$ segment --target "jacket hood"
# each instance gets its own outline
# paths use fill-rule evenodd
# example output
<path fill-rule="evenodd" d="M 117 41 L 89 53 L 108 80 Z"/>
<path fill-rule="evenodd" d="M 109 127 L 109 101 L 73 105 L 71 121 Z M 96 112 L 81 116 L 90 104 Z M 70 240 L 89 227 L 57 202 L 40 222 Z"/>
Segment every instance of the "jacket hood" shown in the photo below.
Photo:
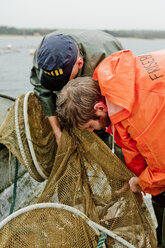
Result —
<path fill-rule="evenodd" d="M 135 57 L 131 51 L 129 50 L 124 50 L 115 53 L 106 58 L 99 64 L 95 70 L 93 75 L 93 79 L 98 80 L 101 91 L 101 94 L 106 97 L 109 101 L 127 110 L 131 113 L 132 107 L 134 103 L 135 85 Z"/>

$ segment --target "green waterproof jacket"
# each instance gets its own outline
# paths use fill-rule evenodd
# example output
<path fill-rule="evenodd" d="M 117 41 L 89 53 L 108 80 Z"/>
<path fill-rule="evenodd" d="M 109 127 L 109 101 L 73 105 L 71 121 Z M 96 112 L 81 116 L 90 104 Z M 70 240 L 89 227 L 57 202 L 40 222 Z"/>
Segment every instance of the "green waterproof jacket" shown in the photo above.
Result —
<path fill-rule="evenodd" d="M 80 50 L 80 54 L 84 61 L 83 67 L 77 76 L 92 76 L 93 72 L 96 67 L 104 58 L 113 53 L 119 50 L 122 50 L 123 48 L 120 42 L 114 37 L 107 33 L 103 31 L 93 30 L 74 30 L 68 29 L 66 30 L 58 30 L 51 33 L 47 35 L 43 38 L 56 34 L 64 34 L 70 36 L 77 44 Z M 56 115 L 56 99 L 58 92 L 54 92 L 43 87 L 40 82 L 40 71 L 37 60 L 38 51 L 41 45 L 43 40 L 42 39 L 41 43 L 35 52 L 33 62 L 33 66 L 31 71 L 30 82 L 34 87 L 34 91 L 39 98 L 41 102 L 44 111 L 47 116 L 52 116 Z"/>

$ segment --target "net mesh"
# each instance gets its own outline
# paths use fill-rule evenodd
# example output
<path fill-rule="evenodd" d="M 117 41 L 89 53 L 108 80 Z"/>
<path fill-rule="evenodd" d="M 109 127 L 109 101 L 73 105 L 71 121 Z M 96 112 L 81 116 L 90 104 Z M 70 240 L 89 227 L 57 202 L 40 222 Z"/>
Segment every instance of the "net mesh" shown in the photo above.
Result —
<path fill-rule="evenodd" d="M 150 215 L 140 195 L 135 194 L 130 190 L 119 195 L 114 192 L 120 189 L 133 175 L 115 154 L 113 154 L 109 148 L 95 133 L 91 133 L 86 130 L 80 130 L 76 129 L 72 130 L 70 134 L 63 130 L 62 135 L 58 149 L 57 148 L 54 136 L 47 120 L 43 113 L 41 106 L 37 98 L 34 94 L 30 94 L 28 101 L 28 109 L 27 109 L 31 138 L 37 160 L 41 170 L 48 178 L 44 190 L 35 202 L 36 203 L 51 202 L 60 203 L 71 206 L 81 211 L 85 214 L 92 220 L 100 224 L 126 240 L 131 244 L 139 248 L 152 248 L 157 247 L 156 235 L 154 226 Z M 17 100 L 0 129 L 0 142 L 7 146 L 9 150 L 13 153 L 35 179 L 39 181 L 45 180 L 39 174 L 33 161 L 27 140 L 25 129 L 25 123 L 23 109 L 25 96 L 21 95 Z M 96 247 L 92 234 L 84 228 L 77 226 L 74 231 L 80 233 L 76 235 L 91 237 L 86 243 L 65 247 Z M 107 241 L 108 247 L 126 247 L 118 243 L 115 239 L 109 238 Z M 44 218 L 38 218 L 40 214 L 37 209 L 34 216 L 41 221 L 36 221 L 38 228 L 42 227 L 42 220 L 44 223 Z M 22 232 L 20 239 L 26 240 L 31 243 L 31 236 L 26 232 Z M 25 163 L 20 147 L 19 143 L 20 136 L 28 163 Z M 8 228 L 1 230 L 0 242 L 8 236 Z M 4 247 L 15 247 L 16 237 L 14 232 L 9 246 L 1 246 Z M 25 226 L 26 221 L 22 220 L 17 223 Z M 31 215 L 30 220 L 32 226 L 35 220 Z M 18 116 L 18 126 L 16 128 L 16 123 L 15 116 Z M 49 247 L 64 247 L 59 245 Z M 21 135 L 17 134 L 18 127 Z M 15 105 L 18 105 L 18 112 L 16 109 Z M 50 235 L 55 235 L 52 230 Z M 20 247 L 29 247 L 23 245 Z"/>
<path fill-rule="evenodd" d="M 4 144 L 18 159 L 23 166 L 28 170 L 30 174 L 35 180 L 39 181 L 43 181 L 44 179 L 37 170 L 32 157 L 28 142 L 30 140 L 33 144 L 34 149 L 36 158 L 40 167 L 45 178 L 49 176 L 54 160 L 54 156 L 49 156 L 56 153 L 57 146 L 51 128 L 47 119 L 42 111 L 42 108 L 37 97 L 32 93 L 28 99 L 28 103 L 25 102 L 25 95 L 22 95 L 17 98 L 15 103 L 0 128 L 0 143 Z M 24 108 L 24 104 L 28 104 L 27 112 L 29 129 L 30 129 L 31 137 L 27 139 L 25 127 Z"/>
<path fill-rule="evenodd" d="M 1 247 L 16 247 L 20 248 L 25 247 L 29 248 L 34 247 L 44 248 L 47 247 L 61 247 L 65 248 L 72 247 L 96 247 L 98 238 L 95 231 L 79 216 L 68 211 L 64 209 L 52 208 L 48 207 L 44 208 L 37 208 L 23 213 L 17 216 L 13 219 L 8 222 L 5 226 L 1 228 L 0 233 L 0 237 L 4 237 L 1 240 Z"/>

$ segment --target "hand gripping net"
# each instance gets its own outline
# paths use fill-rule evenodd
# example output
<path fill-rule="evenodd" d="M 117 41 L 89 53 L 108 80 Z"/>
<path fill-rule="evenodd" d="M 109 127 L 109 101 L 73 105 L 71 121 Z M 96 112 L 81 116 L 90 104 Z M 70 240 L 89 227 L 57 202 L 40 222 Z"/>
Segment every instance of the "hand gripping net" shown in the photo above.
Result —
<path fill-rule="evenodd" d="M 16 155 L 19 160 L 27 169 L 32 176 L 38 180 L 44 180 L 42 173 L 48 177 L 45 188 L 35 203 L 43 203 L 47 202 L 58 203 L 70 206 L 82 212 L 91 220 L 117 235 L 132 245 L 138 248 L 156 248 L 157 246 L 155 230 L 149 213 L 145 205 L 140 196 L 135 194 L 130 190 L 117 196 L 115 191 L 121 188 L 133 175 L 120 160 L 95 133 L 91 133 L 86 130 L 72 130 L 70 134 L 63 130 L 61 140 L 56 152 L 56 146 L 55 139 L 47 120 L 44 115 L 40 104 L 36 96 L 32 93 L 27 96 L 20 96 L 13 107 L 0 130 L 0 142 L 4 144 Z M 108 235 L 106 242 L 108 247 L 128 247 Z M 78 235 L 93 236 L 83 228 L 77 226 Z M 83 243 L 83 246 L 72 246 L 74 247 L 96 247 L 94 242 L 91 246 L 87 243 Z M 45 216 L 37 222 L 40 227 L 42 221 L 44 225 Z M 21 220 L 21 225 L 25 225 L 27 221 Z M 31 239 L 25 231 L 24 233 L 27 239 Z M 28 167 L 25 163 L 24 154 L 28 162 Z M 14 116 L 18 116 L 18 121 L 16 121 Z M 37 208 L 35 216 L 39 215 Z M 21 139 L 22 143 L 20 146 L 19 139 Z M 24 155 L 20 148 L 23 147 Z M 18 103 L 19 111 L 16 111 Z M 19 129 L 20 135 L 16 134 Z M 34 218 L 30 218 L 32 223 Z M 30 139 L 30 144 L 27 140 Z"/>

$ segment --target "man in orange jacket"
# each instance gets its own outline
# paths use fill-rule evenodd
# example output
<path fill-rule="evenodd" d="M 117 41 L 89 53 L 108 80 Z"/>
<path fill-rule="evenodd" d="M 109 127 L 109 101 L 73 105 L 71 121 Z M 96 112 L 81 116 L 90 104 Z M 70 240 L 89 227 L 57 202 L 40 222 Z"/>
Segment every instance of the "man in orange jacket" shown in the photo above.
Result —
<path fill-rule="evenodd" d="M 163 210 L 165 205 L 165 152 L 164 152 L 165 138 L 165 50 L 135 57 L 130 50 L 126 51 L 120 51 L 111 55 L 102 61 L 95 70 L 93 75 L 93 79 L 84 77 L 73 80 L 63 89 L 59 97 L 57 105 L 59 119 L 62 126 L 66 128 L 71 127 L 77 127 L 91 131 L 100 129 L 107 126 L 107 132 L 113 134 L 116 142 L 122 149 L 125 158 L 125 162 L 127 166 L 136 176 L 130 179 L 129 185 L 133 192 L 138 192 L 143 191 L 153 195 L 153 199 L 157 199 L 157 194 L 161 200 Z"/>

